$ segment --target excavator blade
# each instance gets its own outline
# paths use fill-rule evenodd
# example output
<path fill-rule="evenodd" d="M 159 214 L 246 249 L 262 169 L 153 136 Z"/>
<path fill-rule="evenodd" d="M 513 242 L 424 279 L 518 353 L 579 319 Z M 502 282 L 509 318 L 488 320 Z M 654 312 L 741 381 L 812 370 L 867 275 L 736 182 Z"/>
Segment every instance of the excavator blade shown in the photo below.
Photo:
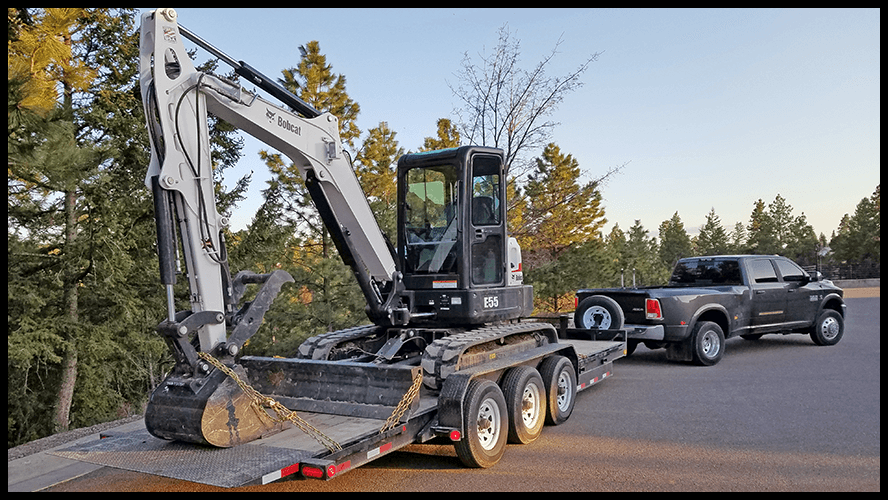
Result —
<path fill-rule="evenodd" d="M 253 399 L 245 393 L 234 380 L 219 370 L 215 370 L 209 376 L 201 380 L 171 375 L 152 393 L 146 410 L 145 421 L 147 431 L 159 438 L 225 448 L 243 444 L 280 431 L 291 424 L 276 421 L 262 408 L 255 405 Z M 239 365 L 233 369 L 245 380 L 246 376 Z"/>

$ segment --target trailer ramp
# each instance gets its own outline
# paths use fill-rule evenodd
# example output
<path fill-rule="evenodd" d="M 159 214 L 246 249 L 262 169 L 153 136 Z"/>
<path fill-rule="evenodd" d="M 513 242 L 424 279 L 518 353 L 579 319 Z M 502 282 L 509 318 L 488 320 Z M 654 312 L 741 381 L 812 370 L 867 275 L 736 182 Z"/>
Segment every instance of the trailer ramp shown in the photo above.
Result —
<path fill-rule="evenodd" d="M 99 440 L 51 452 L 60 457 L 105 466 L 226 488 L 257 484 L 265 484 L 298 472 L 301 462 L 328 453 L 328 449 L 295 427 L 253 442 L 229 448 L 210 447 L 156 438 L 143 428 L 126 433 L 114 434 Z M 301 413 L 302 418 L 324 430 L 325 434 L 342 442 L 378 433 L 385 420 L 317 414 Z"/>

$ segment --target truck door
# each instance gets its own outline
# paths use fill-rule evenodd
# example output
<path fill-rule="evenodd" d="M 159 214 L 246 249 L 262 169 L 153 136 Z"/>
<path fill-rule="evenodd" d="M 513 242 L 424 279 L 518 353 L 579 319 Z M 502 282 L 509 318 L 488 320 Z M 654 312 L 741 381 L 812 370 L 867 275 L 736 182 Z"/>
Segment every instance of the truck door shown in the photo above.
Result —
<path fill-rule="evenodd" d="M 753 328 L 767 329 L 771 326 L 779 325 L 784 321 L 786 304 L 785 284 L 780 281 L 770 258 L 750 259 L 747 262 L 751 292 L 751 314 L 750 323 Z"/>
<path fill-rule="evenodd" d="M 809 324 L 814 320 L 814 316 L 819 305 L 817 290 L 813 290 L 807 285 L 809 275 L 792 261 L 781 259 L 775 259 L 775 263 L 784 283 L 787 300 L 786 305 L 785 322 L 791 324 Z"/>

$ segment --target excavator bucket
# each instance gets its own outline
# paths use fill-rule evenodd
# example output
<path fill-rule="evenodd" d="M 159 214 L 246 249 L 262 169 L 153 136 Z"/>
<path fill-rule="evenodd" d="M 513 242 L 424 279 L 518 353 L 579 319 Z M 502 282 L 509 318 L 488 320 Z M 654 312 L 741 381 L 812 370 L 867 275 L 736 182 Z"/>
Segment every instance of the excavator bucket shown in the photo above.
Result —
<path fill-rule="evenodd" d="M 285 416 L 296 411 L 368 418 L 384 421 L 395 415 L 397 421 L 408 416 L 418 408 L 419 398 L 408 398 L 404 395 L 418 392 L 422 369 L 413 366 L 257 357 L 244 357 L 232 368 L 216 368 L 201 381 L 188 377 L 169 376 L 151 395 L 145 417 L 146 428 L 153 435 L 160 438 L 225 448 L 243 444 L 280 431 L 293 424 Z M 296 414 L 296 426 L 301 422 Z"/>
<path fill-rule="evenodd" d="M 181 441 L 224 448 L 236 446 L 280 431 L 289 426 L 288 422 L 280 422 L 270 414 L 230 376 L 217 369 L 202 381 L 188 380 L 182 377 L 170 376 L 153 393 L 148 404 L 145 417 L 146 428 L 153 435 L 163 439 Z M 246 376 L 241 367 L 235 365 L 234 372 L 245 380 Z"/>

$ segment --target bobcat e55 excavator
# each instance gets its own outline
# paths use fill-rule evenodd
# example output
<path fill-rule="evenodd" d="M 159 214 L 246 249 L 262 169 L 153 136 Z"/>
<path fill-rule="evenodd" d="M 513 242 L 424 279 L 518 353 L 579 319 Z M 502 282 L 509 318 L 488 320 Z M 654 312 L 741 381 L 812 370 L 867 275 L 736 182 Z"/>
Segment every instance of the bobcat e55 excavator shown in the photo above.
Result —
<path fill-rule="evenodd" d="M 299 419 L 274 416 L 297 410 L 369 418 L 392 418 L 407 431 L 410 420 L 424 414 L 410 438 L 413 442 L 448 435 L 456 444 L 460 456 L 468 465 L 487 466 L 499 459 L 506 434 L 526 442 L 536 435 L 544 418 L 558 424 L 571 414 L 578 378 L 593 376 L 583 368 L 586 357 L 561 339 L 552 324 L 527 320 L 532 310 L 532 287 L 523 284 L 519 246 L 506 231 L 506 173 L 501 149 L 470 146 L 401 156 L 397 166 L 398 195 L 397 246 L 393 248 L 380 229 L 340 141 L 338 118 L 315 109 L 245 63 L 236 61 L 178 24 L 174 9 L 158 9 L 142 16 L 140 84 L 151 142 L 151 159 L 145 181 L 154 196 L 161 281 L 167 289 L 168 316 L 157 328 L 174 354 L 175 368 L 149 398 L 145 419 L 146 428 L 155 437 L 226 448 L 276 433 Z M 342 259 L 351 267 L 367 303 L 368 326 L 317 335 L 304 342 L 295 359 L 240 356 L 243 345 L 257 331 L 280 288 L 294 279 L 283 270 L 261 275 L 246 271 L 230 276 L 223 235 L 228 220 L 216 211 L 207 119 L 209 112 L 286 155 L 299 171 Z M 231 81 L 195 70 L 183 45 L 183 36 L 233 67 L 235 72 L 284 104 L 273 103 Z M 504 377 L 515 367 L 526 367 L 532 384 L 522 384 L 502 408 Z M 190 309 L 177 312 L 173 292 L 181 255 L 188 281 Z M 254 299 L 243 301 L 248 285 L 259 286 Z M 467 400 L 480 383 L 487 398 Z M 338 444 L 329 451 L 342 454 Z"/>

